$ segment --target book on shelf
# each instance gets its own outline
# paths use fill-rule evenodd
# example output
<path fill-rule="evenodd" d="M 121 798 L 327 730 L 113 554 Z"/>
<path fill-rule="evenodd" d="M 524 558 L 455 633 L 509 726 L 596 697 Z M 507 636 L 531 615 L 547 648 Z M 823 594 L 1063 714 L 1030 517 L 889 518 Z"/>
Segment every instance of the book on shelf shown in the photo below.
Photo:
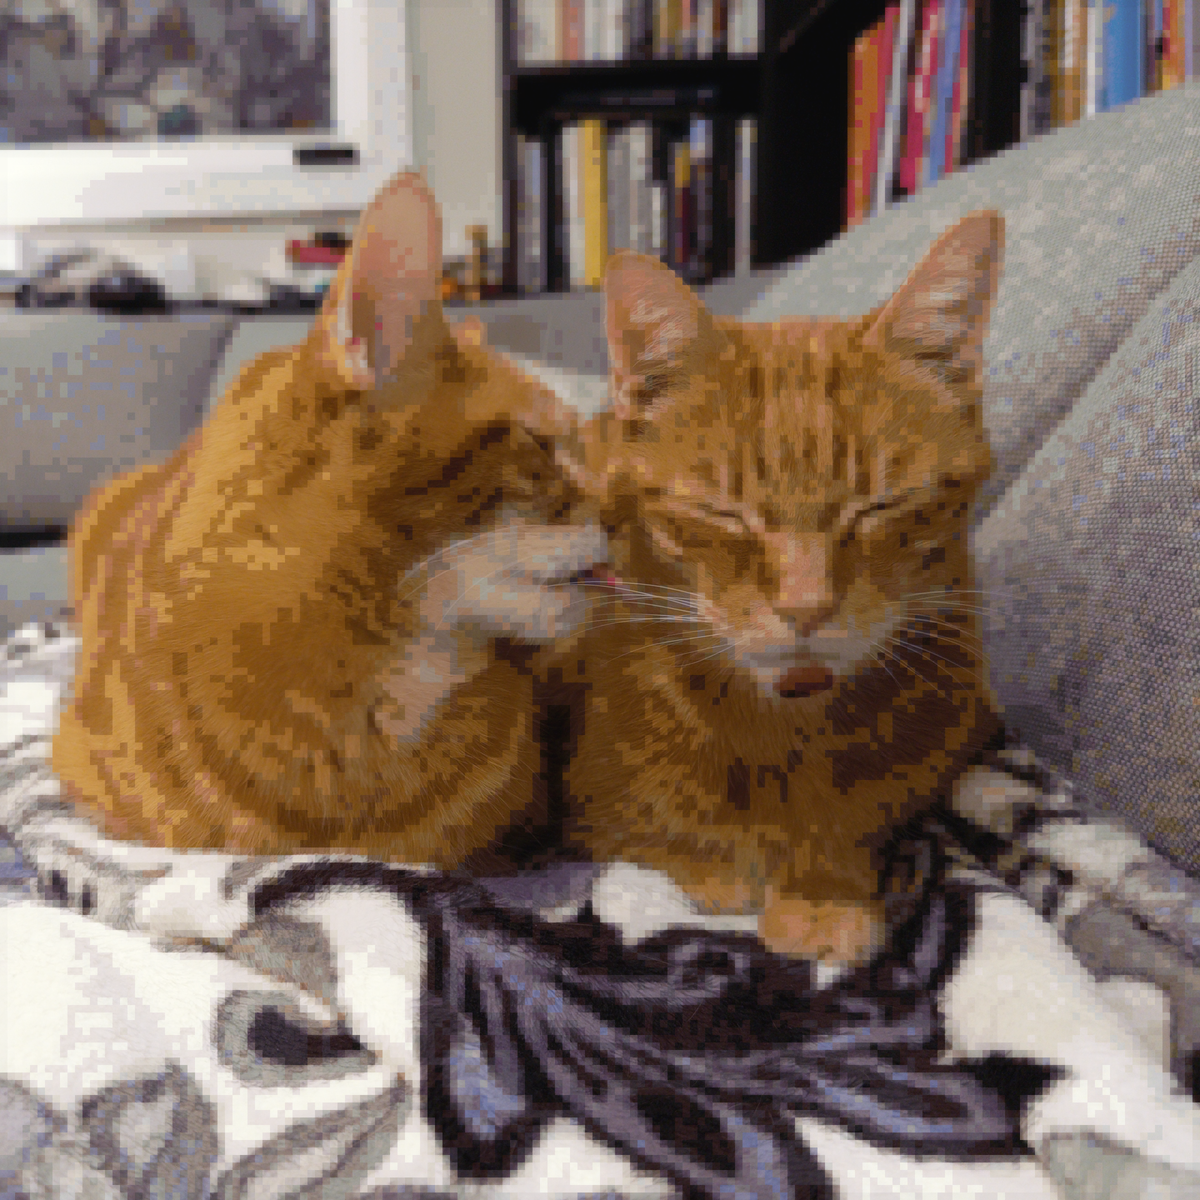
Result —
<path fill-rule="evenodd" d="M 1087 38 L 1084 87 L 1084 116 L 1091 117 L 1103 109 L 1104 100 L 1102 89 L 1103 42 L 1102 38 L 1105 0 L 1087 0 Z"/>
<path fill-rule="evenodd" d="M 558 17 L 558 60 L 562 62 L 573 62 L 583 59 L 583 0 L 559 0 Z"/>
<path fill-rule="evenodd" d="M 517 239 L 517 284 L 520 291 L 527 294 L 541 292 L 546 288 L 545 267 L 546 258 L 543 249 L 543 234 L 545 217 L 544 204 L 545 191 L 544 180 L 543 144 L 541 139 L 517 135 L 518 207 L 516 227 Z"/>
<path fill-rule="evenodd" d="M 892 3 L 886 7 L 884 15 L 874 28 L 873 74 L 866 82 L 871 95 L 869 137 L 863 183 L 863 200 L 864 214 L 869 214 L 872 210 L 877 178 L 880 172 L 882 144 L 893 51 L 898 3 Z"/>
<path fill-rule="evenodd" d="M 581 174 L 583 237 L 583 285 L 589 287 L 599 287 L 602 282 L 605 264 L 608 256 L 607 197 L 607 143 L 605 122 L 597 119 L 586 119 L 579 123 L 580 134 L 579 149 Z"/>
<path fill-rule="evenodd" d="M 1169 89 L 1180 85 L 1186 77 L 1186 59 L 1184 46 L 1186 17 L 1184 0 L 1163 0 L 1163 87 Z"/>
<path fill-rule="evenodd" d="M 755 118 L 743 118 L 736 123 L 735 146 L 734 270 L 740 274 L 748 272 L 753 264 L 756 231 L 754 214 L 757 125 Z"/>
<path fill-rule="evenodd" d="M 607 228 L 606 251 L 610 255 L 620 249 L 629 248 L 629 233 L 631 225 L 630 198 L 630 181 L 632 170 L 630 159 L 630 125 L 612 125 L 607 129 L 606 162 L 607 201 L 606 210 Z"/>
<path fill-rule="evenodd" d="M 568 124 L 559 133 L 561 149 L 562 222 L 564 227 L 558 242 L 565 252 L 565 283 L 572 290 L 582 286 L 584 281 L 584 229 L 581 178 L 580 124 Z"/>
<path fill-rule="evenodd" d="M 947 173 L 963 165 L 965 152 L 965 137 L 971 68 L 971 56 L 973 37 L 975 0 L 961 0 L 962 5 L 957 67 L 953 82 L 953 94 L 951 102 L 944 161 L 947 165 Z"/>
<path fill-rule="evenodd" d="M 919 173 L 930 128 L 930 115 L 932 111 L 932 85 L 940 32 L 941 0 L 928 0 L 921 8 L 920 31 L 916 56 L 908 89 L 908 111 L 904 115 L 905 137 L 899 176 L 899 188 L 906 196 L 915 193 L 919 186 Z"/>
<path fill-rule="evenodd" d="M 627 188 L 629 222 L 627 235 L 618 229 L 618 235 L 629 248 L 643 254 L 655 253 L 653 198 L 652 190 L 656 185 L 652 175 L 652 128 L 648 122 L 633 122 L 627 127 L 629 172 Z"/>
<path fill-rule="evenodd" d="M 846 224 L 849 229 L 866 216 L 867 179 L 869 171 L 870 136 L 875 102 L 875 68 L 878 51 L 878 26 L 873 26 L 858 36 L 851 52 L 850 85 L 850 125 L 848 133 L 848 171 L 846 189 Z"/>
<path fill-rule="evenodd" d="M 625 248 L 660 258 L 690 282 L 705 282 L 716 275 L 749 268 L 754 254 L 755 220 L 756 118 L 695 117 L 684 124 L 586 119 L 564 125 L 551 140 L 516 134 L 517 206 L 513 225 L 516 284 L 522 292 L 544 290 L 560 281 L 571 289 L 600 287 L 609 255 Z M 553 240 L 565 262 L 554 265 L 548 233 L 553 212 L 549 196 L 561 196 L 558 233 Z"/>
<path fill-rule="evenodd" d="M 873 210 L 881 210 L 888 203 L 901 151 L 902 115 L 910 59 L 916 31 L 917 0 L 902 0 L 897 7 L 897 24 L 888 76 L 880 165 L 876 175 L 876 185 L 873 200 Z"/>
<path fill-rule="evenodd" d="M 932 132 L 927 149 L 923 185 L 930 186 L 954 169 L 954 163 L 946 159 L 946 138 L 951 129 L 954 82 L 957 77 L 959 52 L 961 47 L 961 29 L 963 0 L 945 0 L 945 32 L 941 41 L 938 67 L 934 88 L 934 104 Z"/>
<path fill-rule="evenodd" d="M 974 61 L 978 0 L 894 0 L 875 24 L 861 32 L 850 49 L 846 192 L 843 212 L 847 229 L 895 199 L 910 195 L 963 165 L 967 155 L 966 132 L 971 107 L 977 103 Z M 1023 65 L 1018 117 L 1021 140 L 1113 108 L 1159 89 L 1178 86 L 1200 66 L 1200 0 L 1029 0 L 1023 10 L 1020 50 Z"/>
<path fill-rule="evenodd" d="M 518 67 L 557 62 L 612 62 L 650 58 L 705 58 L 721 54 L 758 54 L 764 0 L 515 0 L 513 54 Z"/>

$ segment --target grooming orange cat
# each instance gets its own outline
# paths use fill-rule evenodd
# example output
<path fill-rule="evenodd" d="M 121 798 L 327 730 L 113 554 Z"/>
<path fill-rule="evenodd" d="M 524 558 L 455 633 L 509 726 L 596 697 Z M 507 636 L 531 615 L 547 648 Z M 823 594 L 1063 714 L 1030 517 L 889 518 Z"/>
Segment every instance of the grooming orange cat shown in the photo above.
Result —
<path fill-rule="evenodd" d="M 439 299 L 441 232 L 434 200 L 416 176 L 398 175 L 365 210 L 351 250 L 305 343 L 265 354 L 243 371 L 204 424 L 166 464 L 125 474 L 91 495 L 71 534 L 74 603 L 83 646 L 74 689 L 53 745 L 53 765 L 70 797 L 110 835 L 160 846 L 263 854 L 327 849 L 456 868 L 510 825 L 524 821 L 538 769 L 529 663 L 510 643 L 547 643 L 583 622 L 589 601 L 577 577 L 604 556 L 604 535 L 593 526 L 571 523 L 573 491 L 558 458 L 574 427 L 551 394 L 482 347 L 469 330 L 456 338 L 442 317 Z"/>
<path fill-rule="evenodd" d="M 890 301 L 868 315 L 851 321 L 799 318 L 758 325 L 714 318 L 677 276 L 652 259 L 625 252 L 610 261 L 606 283 L 613 408 L 584 426 L 588 471 L 602 500 L 615 578 L 614 598 L 561 667 L 563 682 L 583 686 L 586 699 L 569 772 L 574 836 L 597 860 L 626 859 L 664 870 L 696 897 L 719 909 L 763 908 L 761 932 L 773 948 L 852 963 L 876 948 L 882 928 L 878 849 L 888 827 L 928 804 L 997 730 L 997 716 L 985 676 L 968 531 L 973 500 L 992 463 L 980 411 L 981 345 L 1000 270 L 1004 226 L 995 213 L 975 213 L 942 235 Z"/>

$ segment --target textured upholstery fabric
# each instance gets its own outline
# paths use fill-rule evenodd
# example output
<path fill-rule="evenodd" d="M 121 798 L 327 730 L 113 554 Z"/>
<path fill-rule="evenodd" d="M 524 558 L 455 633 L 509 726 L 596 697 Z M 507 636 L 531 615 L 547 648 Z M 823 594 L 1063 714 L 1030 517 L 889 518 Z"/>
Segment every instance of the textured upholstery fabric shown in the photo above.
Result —
<path fill-rule="evenodd" d="M 167 458 L 200 421 L 217 360 L 234 322 L 230 316 L 204 314 L 125 320 L 80 313 L 13 312 L 0 315 L 0 530 L 68 524 L 90 488 L 122 470 Z"/>

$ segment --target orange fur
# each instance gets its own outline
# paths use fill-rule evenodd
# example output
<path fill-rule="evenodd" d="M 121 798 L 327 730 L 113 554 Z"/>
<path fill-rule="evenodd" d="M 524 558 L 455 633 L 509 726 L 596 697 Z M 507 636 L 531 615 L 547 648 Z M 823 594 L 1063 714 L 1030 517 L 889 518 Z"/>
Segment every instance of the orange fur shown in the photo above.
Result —
<path fill-rule="evenodd" d="M 204 424 L 166 464 L 128 473 L 94 492 L 78 518 L 70 541 L 76 616 L 84 645 L 73 694 L 53 745 L 53 764 L 69 796 L 110 835 L 160 846 L 258 853 L 335 850 L 454 868 L 480 852 L 529 808 L 539 762 L 534 741 L 531 669 L 510 643 L 544 643 L 568 634 L 586 616 L 587 596 L 568 576 L 602 556 L 603 534 L 570 521 L 575 497 L 563 451 L 575 426 L 551 394 L 484 347 L 481 327 L 467 327 L 457 338 L 442 317 L 438 292 L 441 238 L 436 206 L 417 176 L 395 178 L 366 210 L 350 253 L 305 343 L 265 354 L 245 368 Z"/>
<path fill-rule="evenodd" d="M 762 326 L 714 318 L 672 273 L 654 260 L 626 252 L 611 260 L 606 281 L 614 411 L 599 415 L 583 430 L 591 486 L 601 499 L 618 584 L 575 653 L 554 668 L 556 678 L 585 689 L 583 716 L 569 771 L 574 836 L 598 859 L 627 859 L 664 870 L 711 908 L 763 911 L 761 932 L 774 948 L 844 961 L 862 960 L 878 943 L 882 925 L 878 853 L 885 831 L 941 793 L 996 728 L 996 709 L 986 679 L 968 534 L 972 502 L 992 463 L 979 408 L 982 340 L 1000 269 L 1004 226 L 996 213 L 976 213 L 945 233 L 888 303 L 859 320 L 793 319 Z"/>

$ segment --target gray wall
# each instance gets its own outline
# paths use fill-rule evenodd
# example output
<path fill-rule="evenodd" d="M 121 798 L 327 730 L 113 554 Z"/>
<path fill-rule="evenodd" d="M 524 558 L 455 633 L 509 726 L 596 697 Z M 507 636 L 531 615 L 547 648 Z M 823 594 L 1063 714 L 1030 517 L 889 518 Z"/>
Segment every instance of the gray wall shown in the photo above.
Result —
<path fill-rule="evenodd" d="M 464 229 L 471 224 L 487 224 L 490 246 L 501 241 L 501 182 L 498 17 L 496 0 L 408 0 L 409 42 L 413 49 L 412 63 L 414 156 L 418 167 L 423 167 L 442 208 L 444 253 L 451 258 L 469 253 Z"/>

